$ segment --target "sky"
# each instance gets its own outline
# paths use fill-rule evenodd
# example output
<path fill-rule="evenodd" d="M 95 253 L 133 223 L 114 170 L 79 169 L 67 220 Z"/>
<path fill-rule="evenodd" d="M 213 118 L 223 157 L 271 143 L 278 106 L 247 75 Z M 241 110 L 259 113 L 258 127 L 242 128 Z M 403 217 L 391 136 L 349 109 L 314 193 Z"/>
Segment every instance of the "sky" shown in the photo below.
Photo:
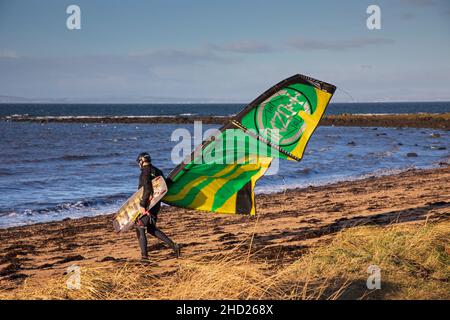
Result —
<path fill-rule="evenodd" d="M 178 0 L 145 1 L 93 0 L 80 1 L 53 0 L 0 0 L 0 95 L 27 98 L 78 99 L 126 99 L 137 101 L 154 97 L 248 102 L 279 81 L 292 75 L 300 73 L 334 84 L 338 89 L 333 100 L 338 102 L 405 101 L 450 101 L 450 0 L 386 0 L 307 1 L 295 0 L 260 1 Z M 369 30 L 365 22 L 369 16 L 366 11 L 369 5 L 379 5 L 381 12 L 381 30 Z M 65 11 L 69 5 L 79 5 L 81 12 L 81 29 L 69 30 L 65 24 L 69 16 Z"/>

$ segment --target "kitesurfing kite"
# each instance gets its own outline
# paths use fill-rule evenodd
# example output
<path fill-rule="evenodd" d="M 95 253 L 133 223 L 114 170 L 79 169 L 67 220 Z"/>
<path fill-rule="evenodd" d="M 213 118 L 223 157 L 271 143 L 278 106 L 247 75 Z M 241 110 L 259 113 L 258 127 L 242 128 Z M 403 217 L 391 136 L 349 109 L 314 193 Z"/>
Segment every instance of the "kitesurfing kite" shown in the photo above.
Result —
<path fill-rule="evenodd" d="M 298 74 L 282 81 L 268 90 L 249 104 L 240 112 L 219 129 L 217 133 L 199 145 L 187 159 L 170 172 L 167 180 L 169 189 L 162 201 L 170 205 L 210 212 L 255 215 L 254 187 L 258 179 L 264 175 L 274 158 L 281 158 L 297 161 L 301 160 L 307 144 L 324 113 L 326 108 L 336 89 L 333 85 Z"/>

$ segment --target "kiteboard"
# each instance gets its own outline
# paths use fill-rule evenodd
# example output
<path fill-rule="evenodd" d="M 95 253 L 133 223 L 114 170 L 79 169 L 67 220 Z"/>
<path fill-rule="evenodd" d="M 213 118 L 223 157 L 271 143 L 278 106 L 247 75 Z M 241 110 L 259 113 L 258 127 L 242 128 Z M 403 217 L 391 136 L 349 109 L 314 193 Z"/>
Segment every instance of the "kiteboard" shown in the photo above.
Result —
<path fill-rule="evenodd" d="M 138 217 L 140 213 L 140 200 L 142 196 L 143 192 L 143 187 L 142 187 L 132 195 L 121 207 L 114 216 L 113 221 L 113 225 L 116 232 L 124 232 L 130 229 L 133 225 L 135 221 Z M 158 203 L 164 196 L 167 193 L 168 189 L 164 179 L 161 175 L 152 180 L 153 191 L 153 196 L 150 201 L 149 209 Z"/>

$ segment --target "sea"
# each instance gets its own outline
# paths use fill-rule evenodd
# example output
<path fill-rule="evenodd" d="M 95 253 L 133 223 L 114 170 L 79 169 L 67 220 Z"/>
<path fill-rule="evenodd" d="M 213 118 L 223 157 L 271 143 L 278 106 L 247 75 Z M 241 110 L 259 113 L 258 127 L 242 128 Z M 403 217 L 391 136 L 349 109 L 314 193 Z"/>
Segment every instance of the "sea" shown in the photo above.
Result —
<path fill-rule="evenodd" d="M 173 149 L 180 142 L 172 137 L 175 130 L 183 128 L 193 133 L 193 124 L 99 124 L 67 123 L 32 123 L 0 121 L 0 228 L 89 216 L 108 214 L 116 211 L 120 206 L 137 188 L 139 169 L 135 162 L 137 154 L 144 151 L 150 152 L 154 163 L 167 175 L 177 164 L 173 159 Z M 277 169 L 260 179 L 255 190 L 259 193 L 281 192 L 288 189 L 322 185 L 337 182 L 396 173 L 415 168 L 433 168 L 450 162 L 450 140 L 448 131 L 429 129 L 400 128 L 336 127 L 320 126 L 313 135 L 301 162 L 278 160 Z M 0 117 L 16 115 L 43 116 L 149 116 L 211 115 L 226 116 L 235 114 L 243 108 L 241 104 L 0 104 Z M 326 114 L 376 114 L 437 113 L 450 112 L 450 102 L 412 103 L 354 103 L 330 104 Z M 203 131 L 219 127 L 215 125 L 203 125 Z"/>

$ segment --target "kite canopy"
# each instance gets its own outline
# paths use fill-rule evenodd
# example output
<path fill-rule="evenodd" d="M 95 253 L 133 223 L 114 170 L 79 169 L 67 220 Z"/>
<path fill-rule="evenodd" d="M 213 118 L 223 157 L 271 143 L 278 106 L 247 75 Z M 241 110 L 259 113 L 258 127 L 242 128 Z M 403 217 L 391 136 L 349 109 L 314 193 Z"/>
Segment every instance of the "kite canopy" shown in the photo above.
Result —
<path fill-rule="evenodd" d="M 301 75 L 295 75 L 279 83 L 268 90 L 248 105 L 212 136 L 195 149 L 188 159 L 178 166 L 169 174 L 168 181 L 169 190 L 163 201 L 174 206 L 221 213 L 242 214 L 255 214 L 254 188 L 257 180 L 266 172 L 274 158 L 282 158 L 290 160 L 300 161 L 310 137 L 316 128 L 336 88 L 335 86 Z"/>

